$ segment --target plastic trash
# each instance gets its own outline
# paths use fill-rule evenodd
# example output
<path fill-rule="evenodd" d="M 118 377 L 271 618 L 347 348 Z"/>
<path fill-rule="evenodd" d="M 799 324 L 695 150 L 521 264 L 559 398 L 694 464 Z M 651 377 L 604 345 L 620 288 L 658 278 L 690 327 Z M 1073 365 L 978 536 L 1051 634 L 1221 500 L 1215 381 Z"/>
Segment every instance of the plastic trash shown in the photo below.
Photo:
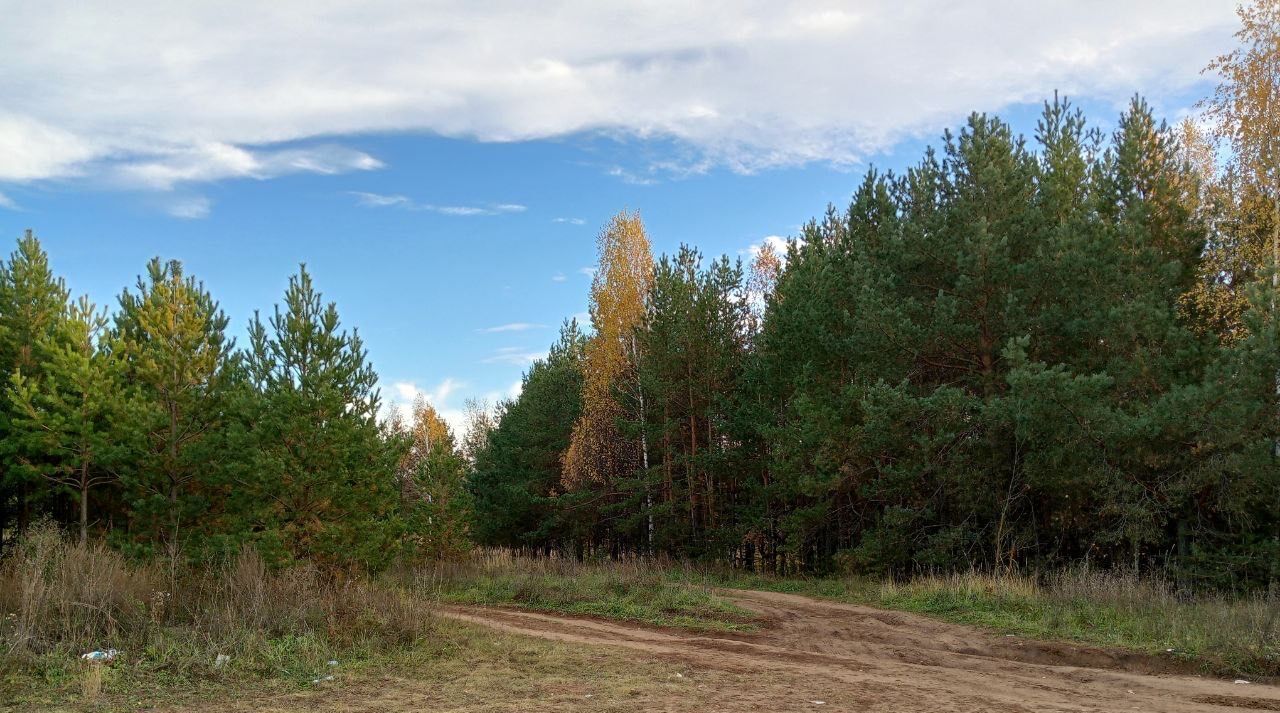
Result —
<path fill-rule="evenodd" d="M 328 660 L 327 665 L 331 667 L 335 667 L 339 665 L 339 662 L 336 660 Z"/>
<path fill-rule="evenodd" d="M 80 658 L 85 660 L 94 661 L 112 661 L 120 652 L 114 649 L 107 649 L 106 651 L 98 650 L 93 651 L 83 654 Z"/>
<path fill-rule="evenodd" d="M 230 656 L 225 654 L 217 654 L 216 658 L 213 665 L 214 669 L 220 669 L 230 662 Z"/>
<path fill-rule="evenodd" d="M 313 684 L 318 684 L 325 681 L 333 681 L 335 677 L 332 675 L 328 675 L 323 677 L 314 679 L 312 681 Z"/>
<path fill-rule="evenodd" d="M 1246 680 L 1242 679 L 1236 679 L 1235 681 L 1234 679 L 1234 684 L 1242 684 L 1246 685 L 1250 684 L 1250 682 Z"/>
<path fill-rule="evenodd" d="M 818 700 L 811 700 L 810 703 L 814 705 L 824 705 L 826 701 Z"/>

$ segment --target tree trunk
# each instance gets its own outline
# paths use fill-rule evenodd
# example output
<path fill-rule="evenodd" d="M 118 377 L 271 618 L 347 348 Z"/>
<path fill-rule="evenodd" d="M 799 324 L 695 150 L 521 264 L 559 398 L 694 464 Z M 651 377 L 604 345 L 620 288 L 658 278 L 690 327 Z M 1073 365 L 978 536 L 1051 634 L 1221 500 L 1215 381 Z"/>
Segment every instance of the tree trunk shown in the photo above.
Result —
<path fill-rule="evenodd" d="M 80 543 L 82 546 L 87 544 L 88 497 L 89 491 L 89 485 L 88 474 L 86 465 L 82 465 L 80 475 L 80 515 L 79 519 L 80 525 Z"/>
<path fill-rule="evenodd" d="M 1272 236 L 1273 259 L 1272 292 L 1271 298 L 1272 320 L 1276 320 L 1277 299 L 1280 294 L 1280 190 L 1278 190 L 1277 195 L 1273 197 Z M 1275 378 L 1275 393 L 1277 397 L 1277 420 L 1280 421 L 1280 369 L 1278 369 Z M 1273 457 L 1280 458 L 1280 434 L 1273 440 Z"/>
<path fill-rule="evenodd" d="M 634 332 L 631 336 L 631 344 L 636 373 L 636 386 L 638 399 L 641 433 L 642 467 L 644 472 L 645 494 L 647 522 L 647 547 L 650 558 L 654 555 L 654 532 L 653 499 L 648 477 L 649 461 L 647 443 L 647 425 L 645 419 L 645 404 L 643 387 L 640 382 L 638 346 Z"/>

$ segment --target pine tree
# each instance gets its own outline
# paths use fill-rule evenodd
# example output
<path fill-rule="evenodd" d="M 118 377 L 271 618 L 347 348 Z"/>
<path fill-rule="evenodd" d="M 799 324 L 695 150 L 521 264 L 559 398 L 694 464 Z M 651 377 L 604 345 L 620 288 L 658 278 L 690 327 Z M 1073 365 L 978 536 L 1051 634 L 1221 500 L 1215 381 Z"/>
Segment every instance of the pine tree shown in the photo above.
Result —
<path fill-rule="evenodd" d="M 575 320 L 564 323 L 558 339 L 545 358 L 535 362 L 524 375 L 520 395 L 499 407 L 497 422 L 485 446 L 477 453 L 468 484 L 474 503 L 473 534 L 479 543 L 545 551 L 552 548 L 573 548 L 581 553 L 588 539 L 591 522 L 582 517 L 584 494 L 564 491 L 564 457 L 582 410 L 584 356 L 586 341 Z"/>
<path fill-rule="evenodd" d="M 43 376 L 45 361 L 41 348 L 60 348 L 60 340 L 68 334 L 65 326 L 69 304 L 69 293 L 62 279 L 53 275 L 47 255 L 32 231 L 26 230 L 6 262 L 0 262 L 0 370 L 6 385 L 15 373 L 22 372 L 26 378 L 36 380 Z M 44 467 L 41 453 L 28 453 L 13 430 L 12 419 L 17 416 L 15 404 L 4 398 L 0 403 L 0 468 L 4 469 L 0 482 L 0 550 L 4 546 L 3 535 L 8 530 L 22 531 L 33 519 L 39 507 L 45 504 L 48 489 L 28 466 Z"/>
<path fill-rule="evenodd" d="M 248 440 L 254 457 L 250 468 L 236 476 L 234 494 L 239 520 L 237 530 L 251 538 L 271 561 L 308 559 L 332 568 L 359 567 L 375 569 L 386 565 L 395 557 L 404 522 L 396 516 L 398 497 L 395 469 L 402 450 L 384 439 L 377 422 L 379 406 L 376 378 L 358 333 L 343 331 L 335 304 L 323 302 L 304 266 L 290 281 L 283 303 L 265 325 L 257 314 L 249 324 L 249 346 L 243 356 L 247 374 L 256 394 L 248 409 Z"/>
<path fill-rule="evenodd" d="M 665 256 L 658 261 L 647 304 L 646 326 L 640 334 L 641 351 L 646 357 L 640 368 L 642 385 L 651 407 L 643 425 L 649 431 L 659 457 L 654 474 L 642 473 L 638 485 L 631 485 L 632 499 L 651 492 L 659 493 L 656 519 L 663 524 L 657 537 L 661 549 L 686 553 L 705 552 L 718 545 L 732 549 L 739 539 L 733 509 L 741 487 L 733 471 L 727 464 L 726 432 L 730 397 L 739 387 L 751 315 L 741 266 L 722 258 L 703 268 L 699 252 L 684 245 L 674 258 Z"/>
<path fill-rule="evenodd" d="M 121 295 L 110 346 L 124 364 L 128 381 L 137 385 L 145 407 L 138 423 L 145 435 L 144 447 L 132 457 L 132 466 L 123 476 L 133 502 L 132 535 L 150 542 L 177 541 L 184 523 L 188 524 L 208 507 L 208 485 L 214 466 L 226 456 L 217 451 L 219 431 L 224 425 L 233 370 L 230 363 L 235 342 L 226 336 L 228 320 L 208 291 L 193 277 L 186 276 L 180 262 L 154 259 L 148 264 L 146 276 L 138 279 L 135 293 L 127 290 Z"/>
<path fill-rule="evenodd" d="M 17 412 L 11 426 L 24 452 L 40 456 L 24 463 L 25 468 L 68 490 L 78 505 L 80 542 L 88 540 L 90 491 L 117 481 L 118 470 L 137 445 L 137 403 L 123 383 L 120 359 L 100 346 L 99 339 L 108 322 L 104 312 L 97 311 L 87 298 L 81 298 L 72 308 L 62 334 L 44 336 L 37 346 L 43 362 L 42 377 L 28 378 L 18 369 L 11 381 L 9 396 Z"/>

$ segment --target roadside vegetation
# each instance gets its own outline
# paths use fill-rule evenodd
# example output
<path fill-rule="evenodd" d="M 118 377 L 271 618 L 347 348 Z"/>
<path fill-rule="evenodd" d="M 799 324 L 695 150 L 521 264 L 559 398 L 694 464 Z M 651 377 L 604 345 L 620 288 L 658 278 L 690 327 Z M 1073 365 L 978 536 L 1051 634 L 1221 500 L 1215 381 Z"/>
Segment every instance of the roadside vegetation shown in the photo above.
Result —
<path fill-rule="evenodd" d="M 71 701 L 92 702 L 105 692 L 124 704 L 134 694 L 152 705 L 169 693 L 212 693 L 252 683 L 258 691 L 286 691 L 348 672 L 364 663 L 389 660 L 413 652 L 425 658 L 444 655 L 456 642 L 441 634 L 426 601 L 364 579 L 336 580 L 305 564 L 270 572 L 251 548 L 217 566 L 190 567 L 178 558 L 159 558 L 138 564 L 101 544 L 71 543 L 51 526 L 31 530 L 0 567 L 0 700 L 20 706 Z M 83 661 L 83 653 L 116 650 L 109 663 Z"/>
<path fill-rule="evenodd" d="M 504 550 L 480 551 L 464 561 L 439 565 L 419 575 L 419 587 L 446 603 L 510 606 L 575 615 L 597 616 L 657 626 L 675 627 L 699 631 L 749 631 L 756 628 L 757 617 L 714 593 L 714 583 L 691 576 L 673 576 L 682 570 L 639 559 L 617 562 L 581 563 L 571 559 L 517 557 Z"/>
<path fill-rule="evenodd" d="M 1173 658 L 1210 675 L 1280 677 L 1280 603 L 1274 595 L 1229 596 L 1181 594 L 1158 580 L 1111 572 L 1072 570 L 1042 577 L 969 573 L 888 580 L 853 577 L 806 578 L 759 575 L 721 567 L 646 560 L 580 562 L 571 558 L 523 557 L 501 550 L 479 550 L 460 560 L 394 570 L 375 577 L 331 575 L 306 564 L 271 570 L 251 548 L 214 566 L 190 566 L 180 556 L 135 562 L 100 543 L 79 544 L 48 525 L 32 530 L 0 564 L 0 700 L 12 710 L 76 707 L 120 709 L 203 700 L 234 693 L 279 694 L 348 684 L 412 669 L 414 677 L 450 681 L 512 666 L 533 676 L 563 677 L 599 652 L 546 651 L 544 644 L 520 643 L 434 615 L 437 607 L 461 604 L 511 607 L 715 633 L 751 633 L 768 623 L 731 600 L 733 588 L 763 589 L 912 612 L 1021 637 L 1079 642 Z M 640 680 L 622 666 L 602 674 L 601 685 L 638 686 Z M 106 664 L 81 660 L 89 650 L 118 651 Z"/>
<path fill-rule="evenodd" d="M 749 573 L 720 566 L 698 566 L 637 560 L 621 562 L 578 562 L 572 559 L 516 557 L 505 551 L 487 551 L 421 575 L 421 586 L 444 602 L 506 606 L 576 615 L 586 615 L 705 631 L 752 631 L 765 622 L 732 602 L 732 589 L 754 589 L 797 594 L 888 609 L 913 612 L 1002 634 L 1115 648 L 1180 661 L 1203 673 L 1221 676 L 1280 676 L 1280 599 L 1274 594 L 1227 595 L 1181 592 L 1164 580 L 1125 572 L 1079 569 L 1058 571 L 1044 575 L 983 573 L 978 571 L 900 579 L 857 577 L 782 577 Z"/>
<path fill-rule="evenodd" d="M 992 632 L 1037 639 L 1067 641 L 1127 650 L 1180 660 L 1209 675 L 1280 677 L 1280 599 L 1275 592 L 1245 595 L 1195 594 L 1180 591 L 1162 579 L 1125 572 L 1080 569 L 1057 571 L 1040 576 L 1025 574 L 992 574 L 975 571 L 900 579 L 879 579 L 863 577 L 789 578 L 750 575 L 721 569 L 706 579 L 724 586 L 792 593 L 851 603 L 919 613 L 950 622 L 980 627 Z"/>

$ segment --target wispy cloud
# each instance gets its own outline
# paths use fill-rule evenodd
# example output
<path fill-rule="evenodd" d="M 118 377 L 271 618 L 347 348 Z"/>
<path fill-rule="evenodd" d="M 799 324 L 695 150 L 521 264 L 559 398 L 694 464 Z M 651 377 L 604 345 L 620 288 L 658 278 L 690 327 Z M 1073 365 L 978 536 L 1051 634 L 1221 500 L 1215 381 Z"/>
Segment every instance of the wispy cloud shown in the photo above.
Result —
<path fill-rule="evenodd" d="M 396 381 L 391 384 L 391 392 L 384 406 L 384 417 L 396 415 L 407 422 L 412 420 L 414 404 L 420 396 L 436 410 L 456 434 L 462 433 L 465 428 L 466 417 L 464 408 L 454 404 L 454 396 L 462 389 L 466 387 L 466 383 L 450 377 L 442 381 L 433 388 L 425 389 L 413 381 Z"/>
<path fill-rule="evenodd" d="M 558 272 L 552 276 L 551 279 L 554 282 L 564 282 L 567 280 L 567 276 L 562 272 Z"/>
<path fill-rule="evenodd" d="M 577 272 L 587 277 L 594 277 L 597 271 L 597 268 L 593 266 L 585 266 L 578 269 Z"/>
<path fill-rule="evenodd" d="M 354 191 L 350 191 L 349 194 L 355 196 L 359 205 L 369 207 L 408 206 L 412 205 L 412 201 L 405 196 L 397 194 L 391 195 L 386 195 L 366 192 Z"/>
<path fill-rule="evenodd" d="M 4 208 L 10 210 L 20 210 L 18 204 L 8 196 L 3 193 L 0 193 L 0 208 Z"/>
<path fill-rule="evenodd" d="M 492 333 L 515 332 L 525 331 L 537 329 L 545 329 L 547 325 L 535 323 L 519 322 L 514 323 L 509 323 L 475 330 L 482 333 Z"/>
<path fill-rule="evenodd" d="M 201 219 L 206 218 L 211 214 L 212 202 L 206 197 L 199 196 L 180 199 L 167 204 L 166 212 L 173 217 L 184 219 Z"/>
<path fill-rule="evenodd" d="M 619 166 L 614 166 L 607 170 L 608 175 L 619 179 L 625 183 L 638 186 L 649 186 L 657 184 L 658 180 L 650 176 L 641 175 Z"/>
<path fill-rule="evenodd" d="M 314 173 L 330 175 L 352 171 L 383 168 L 382 162 L 366 153 L 346 147 L 329 144 L 310 147 L 279 150 L 251 150 L 220 142 L 206 142 L 194 146 L 164 150 L 144 159 L 123 162 L 115 165 L 111 175 L 113 181 L 128 187 L 162 190 L 170 190 L 180 183 L 207 182 L 230 178 L 246 178 L 264 180 L 295 173 Z"/>
<path fill-rule="evenodd" d="M 585 220 L 581 218 L 571 217 L 557 217 L 552 219 L 552 223 L 558 223 L 569 224 L 577 226 L 583 225 L 585 224 Z"/>
<path fill-rule="evenodd" d="M 356 191 L 347 192 L 356 198 L 358 205 L 373 208 L 395 207 L 415 211 L 423 211 L 458 217 L 487 216 L 525 212 L 528 206 L 511 203 L 486 204 L 477 206 L 440 205 L 428 203 L 421 203 L 401 194 L 384 194 Z"/>
<path fill-rule="evenodd" d="M 509 364 L 519 366 L 526 366 L 546 355 L 547 351 L 531 351 L 524 347 L 504 347 L 498 349 L 491 355 L 481 360 L 481 363 L 491 364 L 496 363 Z"/>

